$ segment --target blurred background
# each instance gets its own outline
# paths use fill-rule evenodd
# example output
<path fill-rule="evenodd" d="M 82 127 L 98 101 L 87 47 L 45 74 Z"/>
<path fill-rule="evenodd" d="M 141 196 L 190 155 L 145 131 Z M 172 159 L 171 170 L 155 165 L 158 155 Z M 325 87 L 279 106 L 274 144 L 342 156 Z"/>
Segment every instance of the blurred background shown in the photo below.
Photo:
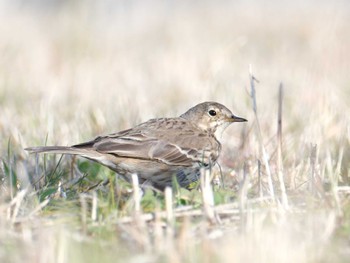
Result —
<path fill-rule="evenodd" d="M 208 100 L 217 101 L 227 106 L 237 115 L 249 119 L 248 125 L 232 125 L 224 135 L 222 162 L 229 167 L 241 166 L 247 158 L 254 161 L 260 156 L 259 139 L 255 135 L 255 120 L 250 94 L 249 73 L 250 69 L 258 81 L 256 85 L 257 102 L 263 141 L 271 157 L 275 156 L 277 124 L 278 90 L 280 83 L 284 85 L 283 114 L 283 143 L 285 157 L 292 165 L 309 156 L 311 144 L 318 145 L 318 154 L 322 157 L 344 155 L 345 160 L 350 160 L 349 140 L 350 136 L 349 120 L 350 86 L 349 74 L 350 64 L 350 10 L 348 1 L 245 1 L 93 1 L 45 1 L 35 0 L 23 1 L 0 1 L 0 122 L 1 146 L 4 152 L 10 143 L 24 159 L 28 157 L 22 149 L 27 146 L 40 145 L 71 145 L 104 134 L 126 129 L 150 118 L 178 116 L 197 103 Z M 344 180 L 348 182 L 349 167 L 345 161 L 342 166 Z"/>
<path fill-rule="evenodd" d="M 78 134 L 89 138 L 99 132 L 123 129 L 152 117 L 177 115 L 199 102 L 206 100 L 214 100 L 229 106 L 237 115 L 252 118 L 249 90 L 249 64 L 258 80 L 257 91 L 259 110 L 264 122 L 269 129 L 272 119 L 276 117 L 278 84 L 283 81 L 285 88 L 286 113 L 294 126 L 305 126 L 318 118 L 336 118 L 337 113 L 343 113 L 348 109 L 350 93 L 349 80 L 350 56 L 350 10 L 348 1 L 212 1 L 107 1 L 17 0 L 7 1 L 1 0 L 0 5 L 0 120 L 0 130 L 5 139 L 10 135 L 18 136 L 18 131 L 10 130 L 16 128 L 29 140 L 43 141 L 47 134 L 49 143 L 70 143 L 82 140 Z M 329 116 L 321 116 L 320 108 L 327 108 Z M 315 138 L 314 131 L 310 131 L 308 139 Z"/>

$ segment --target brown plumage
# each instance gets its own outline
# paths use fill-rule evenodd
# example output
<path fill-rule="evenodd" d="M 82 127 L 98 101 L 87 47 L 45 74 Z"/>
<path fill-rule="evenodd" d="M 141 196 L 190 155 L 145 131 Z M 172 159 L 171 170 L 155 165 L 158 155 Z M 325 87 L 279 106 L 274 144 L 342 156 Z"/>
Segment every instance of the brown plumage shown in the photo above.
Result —
<path fill-rule="evenodd" d="M 193 182 L 198 180 L 201 167 L 209 168 L 217 162 L 221 149 L 221 145 L 217 138 L 230 123 L 237 122 L 243 122 L 247 119 L 234 116 L 225 106 L 215 102 L 204 102 L 193 107 L 179 117 L 151 119 L 130 129 L 107 135 L 96 137 L 94 140 L 68 147 L 62 146 L 45 146 L 28 148 L 25 150 L 35 153 L 50 153 L 78 155 L 103 164 L 124 177 L 127 181 L 131 179 L 130 175 L 134 173 L 138 175 L 141 184 L 148 185 L 161 189 L 172 185 L 172 179 L 174 175 L 181 187 L 188 187 Z"/>

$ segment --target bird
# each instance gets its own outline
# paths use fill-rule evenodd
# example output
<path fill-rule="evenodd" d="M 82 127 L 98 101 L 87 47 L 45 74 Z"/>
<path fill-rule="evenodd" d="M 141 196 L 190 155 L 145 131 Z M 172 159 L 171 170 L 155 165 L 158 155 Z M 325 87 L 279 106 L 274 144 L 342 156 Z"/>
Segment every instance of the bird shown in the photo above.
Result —
<path fill-rule="evenodd" d="M 175 178 L 180 187 L 190 189 L 194 182 L 198 182 L 201 174 L 201 169 L 210 169 L 217 163 L 222 147 L 220 141 L 223 131 L 231 124 L 235 122 L 246 122 L 246 119 L 235 115 L 225 106 L 216 102 L 208 101 L 196 105 L 178 117 L 168 118 L 154 118 L 128 129 L 106 135 L 98 136 L 92 140 L 70 146 L 45 146 L 31 147 L 24 149 L 31 153 L 46 153 L 77 155 L 99 163 L 109 168 L 130 182 L 132 174 L 136 174 L 139 180 L 140 186 L 151 187 L 163 191 L 167 186 L 172 187 Z"/>

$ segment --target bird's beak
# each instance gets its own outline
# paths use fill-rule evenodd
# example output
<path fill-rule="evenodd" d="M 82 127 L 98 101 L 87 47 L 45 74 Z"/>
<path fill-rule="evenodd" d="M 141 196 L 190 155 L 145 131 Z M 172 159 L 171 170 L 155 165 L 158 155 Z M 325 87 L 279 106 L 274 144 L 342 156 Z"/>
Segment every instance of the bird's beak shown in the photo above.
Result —
<path fill-rule="evenodd" d="M 236 115 L 232 115 L 230 119 L 231 122 L 247 122 L 247 119 L 235 116 Z"/>

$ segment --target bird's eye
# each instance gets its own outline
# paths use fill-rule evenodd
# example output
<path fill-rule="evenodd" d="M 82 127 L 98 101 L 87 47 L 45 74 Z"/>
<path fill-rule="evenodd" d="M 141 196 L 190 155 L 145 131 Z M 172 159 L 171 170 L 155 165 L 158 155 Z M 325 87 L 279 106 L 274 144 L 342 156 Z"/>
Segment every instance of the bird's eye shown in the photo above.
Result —
<path fill-rule="evenodd" d="M 209 110 L 209 115 L 212 116 L 216 116 L 216 114 L 217 114 L 215 110 Z"/>

